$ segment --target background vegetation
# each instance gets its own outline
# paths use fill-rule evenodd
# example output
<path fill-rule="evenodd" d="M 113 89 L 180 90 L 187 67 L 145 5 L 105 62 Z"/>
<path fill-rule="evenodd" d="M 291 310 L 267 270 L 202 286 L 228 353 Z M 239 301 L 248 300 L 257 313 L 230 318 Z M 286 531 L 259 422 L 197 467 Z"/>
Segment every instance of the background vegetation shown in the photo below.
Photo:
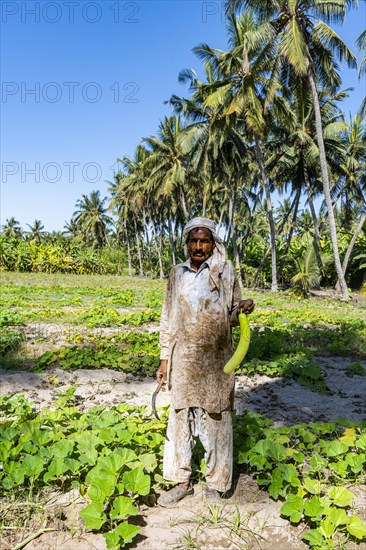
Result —
<path fill-rule="evenodd" d="M 342 89 L 338 60 L 356 69 L 356 58 L 331 27 L 333 21 L 342 21 L 349 6 L 357 2 L 295 1 L 226 0 L 228 51 L 216 50 L 214 45 L 200 44 L 193 49 L 202 63 L 202 78 L 191 69 L 182 69 L 178 79 L 188 87 L 188 97 L 172 96 L 169 101 L 174 113 L 161 121 L 156 135 L 142 138 L 132 158 L 122 155 L 110 189 L 110 197 L 101 198 L 99 191 L 80 197 L 71 221 L 66 222 L 64 233 L 45 234 L 41 220 L 36 220 L 24 231 L 13 217 L 5 221 L 0 242 L 0 266 L 5 270 L 113 274 L 129 273 L 164 278 L 173 264 L 183 259 L 181 229 L 190 216 L 207 215 L 215 220 L 243 284 L 250 286 L 269 286 L 275 292 L 279 285 L 295 285 L 304 295 L 319 285 L 337 285 L 344 299 L 348 298 L 348 287 L 360 288 L 366 272 L 365 194 L 366 170 L 366 148 L 365 101 L 356 116 L 345 117 L 341 103 L 348 91 Z M 356 40 L 355 48 L 364 53 L 366 44 L 366 31 Z M 358 70 L 361 78 L 365 73 L 366 65 L 364 56 Z M 279 206 L 272 206 L 279 197 Z"/>

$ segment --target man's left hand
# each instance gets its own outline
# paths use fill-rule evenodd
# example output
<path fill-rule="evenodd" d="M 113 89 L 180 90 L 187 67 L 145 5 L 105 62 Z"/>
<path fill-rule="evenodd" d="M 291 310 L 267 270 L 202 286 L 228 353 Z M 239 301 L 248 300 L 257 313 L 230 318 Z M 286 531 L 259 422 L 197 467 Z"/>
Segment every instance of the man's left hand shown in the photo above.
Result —
<path fill-rule="evenodd" d="M 245 300 L 240 300 L 238 307 L 239 312 L 242 312 L 246 314 L 249 314 L 253 312 L 255 305 L 253 300 L 251 299 L 247 299 Z"/>

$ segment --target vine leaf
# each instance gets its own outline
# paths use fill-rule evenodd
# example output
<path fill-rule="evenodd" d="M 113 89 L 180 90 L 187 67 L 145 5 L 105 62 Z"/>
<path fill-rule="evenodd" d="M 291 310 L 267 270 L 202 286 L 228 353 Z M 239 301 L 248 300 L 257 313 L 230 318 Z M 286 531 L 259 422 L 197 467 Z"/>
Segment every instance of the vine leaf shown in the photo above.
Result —
<path fill-rule="evenodd" d="M 93 502 L 85 508 L 80 511 L 80 515 L 84 520 L 87 530 L 99 530 L 105 522 L 106 522 L 107 518 L 103 511 L 103 502 Z"/>
<path fill-rule="evenodd" d="M 130 471 L 125 472 L 122 479 L 125 489 L 129 492 L 133 494 L 139 494 L 144 496 L 149 494 L 150 490 L 150 476 L 145 474 L 140 466 Z"/>
<path fill-rule="evenodd" d="M 328 495 L 332 500 L 335 505 L 341 507 L 345 507 L 350 505 L 351 501 L 355 496 L 352 492 L 343 487 L 333 486 L 328 488 Z"/>
<path fill-rule="evenodd" d="M 349 521 L 347 526 L 347 530 L 350 534 L 358 539 L 362 539 L 362 538 L 366 537 L 366 524 L 358 517 L 353 515 L 349 517 Z"/>

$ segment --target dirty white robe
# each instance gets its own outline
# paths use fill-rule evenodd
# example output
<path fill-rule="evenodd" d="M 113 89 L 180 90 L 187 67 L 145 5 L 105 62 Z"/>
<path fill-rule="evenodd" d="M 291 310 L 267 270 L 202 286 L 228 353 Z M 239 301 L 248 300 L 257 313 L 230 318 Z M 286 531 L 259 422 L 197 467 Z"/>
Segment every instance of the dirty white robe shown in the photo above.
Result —
<path fill-rule="evenodd" d="M 235 270 L 230 261 L 223 262 L 217 285 L 213 285 L 210 276 L 211 257 L 196 272 L 192 269 L 190 260 L 173 268 L 170 275 L 163 307 L 160 330 L 161 359 L 168 359 L 168 371 L 167 382 L 171 397 L 171 413 L 168 426 L 168 434 L 169 442 L 166 442 L 164 460 L 164 478 L 170 480 L 179 482 L 188 481 L 190 474 L 191 452 L 194 445 L 194 438 L 199 437 L 206 451 L 206 462 L 208 466 L 206 479 L 210 486 L 220 491 L 227 491 L 231 485 L 232 463 L 232 443 L 231 412 L 234 394 L 235 374 L 225 375 L 222 369 L 232 354 L 231 326 L 237 322 L 237 309 L 241 294 Z"/>
<path fill-rule="evenodd" d="M 209 413 L 200 408 L 190 408 L 188 409 L 170 410 L 166 441 L 164 449 L 163 474 L 165 479 L 181 483 L 190 480 L 192 469 L 191 463 L 192 459 L 192 451 L 195 445 L 195 438 L 199 438 L 205 451 L 206 472 L 205 476 L 207 485 L 223 493 L 230 489 L 232 480 L 233 460 L 233 444 L 231 411 L 227 410 L 220 413 Z"/>

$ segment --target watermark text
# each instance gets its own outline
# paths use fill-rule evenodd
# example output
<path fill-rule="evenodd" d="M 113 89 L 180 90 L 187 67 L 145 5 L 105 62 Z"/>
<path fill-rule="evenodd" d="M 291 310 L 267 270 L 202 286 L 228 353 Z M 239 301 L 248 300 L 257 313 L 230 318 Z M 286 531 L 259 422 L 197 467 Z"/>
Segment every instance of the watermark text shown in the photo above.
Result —
<path fill-rule="evenodd" d="M 225 7 L 223 2 L 217 1 L 202 1 L 202 23 L 208 23 L 213 20 L 219 18 L 223 22 L 225 22 Z"/>
<path fill-rule="evenodd" d="M 1 19 L 2 23 L 7 23 L 15 20 L 24 24 L 31 23 L 41 23 L 56 24 L 60 22 L 74 23 L 79 20 L 92 24 L 96 24 L 104 19 L 114 23 L 134 24 L 139 23 L 139 6 L 138 2 L 130 1 L 120 1 L 116 0 L 112 2 L 104 1 L 72 1 L 74 0 L 63 1 L 35 2 L 27 1 L 6 0 L 1 3 Z"/>
<path fill-rule="evenodd" d="M 4 103 L 19 101 L 22 103 L 39 103 L 43 102 L 50 103 L 56 103 L 60 102 L 69 103 L 83 102 L 90 103 L 96 103 L 105 100 L 109 100 L 115 103 L 138 103 L 139 85 L 135 82 L 131 81 L 124 83 L 115 82 L 110 85 L 102 85 L 97 82 L 88 82 L 84 83 L 73 81 L 60 82 L 52 81 L 43 83 L 39 82 L 27 82 L 3 81 L 1 87 L 1 102 Z"/>
<path fill-rule="evenodd" d="M 38 183 L 42 182 L 49 183 L 56 183 L 61 180 L 71 183 L 76 183 L 81 180 L 88 183 L 98 183 L 102 178 L 102 168 L 97 162 L 89 162 L 82 165 L 79 161 L 70 161 L 59 163 L 53 161 L 42 164 L 39 162 L 30 163 L 24 162 L 19 163 L 15 162 L 7 162 L 3 161 L 1 165 L 1 178 L 3 183 L 8 183 L 16 181 L 23 183 Z"/>

